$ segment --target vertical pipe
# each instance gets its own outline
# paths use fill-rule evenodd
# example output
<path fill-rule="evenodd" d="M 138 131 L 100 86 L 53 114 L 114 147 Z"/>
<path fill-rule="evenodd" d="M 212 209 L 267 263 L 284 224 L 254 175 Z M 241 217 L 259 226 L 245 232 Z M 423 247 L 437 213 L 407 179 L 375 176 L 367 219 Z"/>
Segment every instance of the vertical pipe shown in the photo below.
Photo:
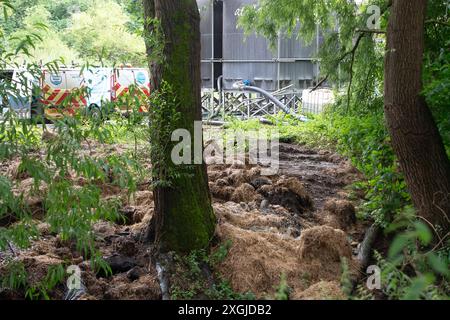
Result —
<path fill-rule="evenodd" d="M 280 60 L 281 58 L 281 31 L 279 31 L 278 34 L 278 40 L 277 65 L 277 90 L 280 90 L 281 86 L 280 82 L 281 66 Z"/>
<path fill-rule="evenodd" d="M 211 63 L 211 110 L 214 110 L 214 92 L 215 94 L 214 85 L 215 65 L 214 61 L 215 57 L 215 33 L 214 35 L 215 27 L 215 11 L 214 0 L 210 0 L 211 6 L 211 15 L 212 17 L 211 22 L 211 48 L 212 52 L 211 54 L 212 58 Z"/>
<path fill-rule="evenodd" d="M 320 31 L 319 24 L 317 24 L 316 27 L 316 57 L 320 56 L 319 55 L 320 38 L 319 33 L 320 35 Z M 316 81 L 318 82 L 319 80 L 320 64 L 318 59 L 317 58 L 316 67 Z"/>
<path fill-rule="evenodd" d="M 214 69 L 215 49 L 215 36 L 214 32 L 215 30 L 214 26 L 215 22 L 215 15 L 214 8 L 215 10 L 214 4 L 214 0 L 212 0 L 210 1 L 211 5 L 211 11 L 212 15 L 211 24 L 211 37 L 212 41 L 211 42 L 212 47 L 211 49 L 212 51 L 211 56 L 212 54 L 211 67 L 211 88 L 214 89 Z"/>

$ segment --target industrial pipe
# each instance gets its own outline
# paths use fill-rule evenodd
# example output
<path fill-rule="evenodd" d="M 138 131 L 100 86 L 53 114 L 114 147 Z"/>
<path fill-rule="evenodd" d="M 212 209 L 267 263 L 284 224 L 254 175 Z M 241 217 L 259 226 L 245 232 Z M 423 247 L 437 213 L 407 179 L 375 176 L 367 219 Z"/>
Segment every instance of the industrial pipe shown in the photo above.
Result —
<path fill-rule="evenodd" d="M 287 114 L 292 114 L 296 119 L 300 121 L 305 122 L 307 121 L 307 118 L 303 116 L 298 116 L 294 114 L 291 113 L 290 109 L 286 107 L 283 103 L 268 92 L 258 87 L 251 86 L 246 84 L 247 81 L 238 81 L 233 84 L 233 88 L 243 91 L 247 91 L 259 93 L 263 95 L 265 97 L 272 102 Z"/>

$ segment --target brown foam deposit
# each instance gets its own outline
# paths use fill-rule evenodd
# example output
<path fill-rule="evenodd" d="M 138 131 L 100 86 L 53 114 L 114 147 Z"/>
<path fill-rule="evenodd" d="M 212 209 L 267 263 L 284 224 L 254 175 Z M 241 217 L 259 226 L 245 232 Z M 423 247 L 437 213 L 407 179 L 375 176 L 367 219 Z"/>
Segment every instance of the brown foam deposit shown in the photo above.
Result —
<path fill-rule="evenodd" d="M 356 211 L 354 205 L 350 201 L 344 200 L 331 199 L 326 202 L 324 206 L 325 216 L 326 221 L 332 226 L 335 226 L 344 230 L 348 229 L 350 227 L 356 223 Z"/>
<path fill-rule="evenodd" d="M 214 206 L 220 221 L 217 231 L 218 238 L 223 241 L 231 240 L 232 245 L 226 258 L 219 266 L 217 271 L 230 281 L 231 286 L 235 291 L 243 293 L 251 291 L 259 298 L 273 296 L 280 281 L 282 273 L 286 275 L 289 287 L 298 294 L 304 291 L 312 284 L 319 281 L 339 281 L 341 274 L 341 256 L 351 260 L 351 250 L 343 231 L 324 226 L 305 229 L 298 240 L 283 231 L 284 218 L 276 215 L 262 215 L 257 210 L 246 213 L 239 212 L 239 206 L 228 203 Z M 317 240 L 317 244 L 310 242 Z"/>
<path fill-rule="evenodd" d="M 290 298 L 293 300 L 345 300 L 347 299 L 341 288 L 339 282 L 335 281 L 321 281 L 314 284 L 307 289 L 303 291 L 293 293 Z"/>
<path fill-rule="evenodd" d="M 300 237 L 300 256 L 302 259 L 313 260 L 318 260 L 324 264 L 336 262 L 340 262 L 343 257 L 351 260 L 352 253 L 350 245 L 348 242 L 346 234 L 341 230 L 334 229 L 328 226 L 318 226 L 316 227 L 310 228 L 303 231 Z"/>
<path fill-rule="evenodd" d="M 258 195 L 255 190 L 254 187 L 247 183 L 243 183 L 237 188 L 235 190 L 232 195 L 231 199 L 232 201 L 237 203 L 244 202 L 250 202 L 255 200 Z"/>

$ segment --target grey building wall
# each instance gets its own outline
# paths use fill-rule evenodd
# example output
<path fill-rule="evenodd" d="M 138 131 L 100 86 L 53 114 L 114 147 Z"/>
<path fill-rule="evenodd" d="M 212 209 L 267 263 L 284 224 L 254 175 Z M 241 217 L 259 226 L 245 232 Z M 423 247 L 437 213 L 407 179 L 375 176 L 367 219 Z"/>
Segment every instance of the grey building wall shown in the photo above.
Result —
<path fill-rule="evenodd" d="M 223 74 L 223 84 L 225 89 L 231 90 L 234 82 L 241 80 L 250 80 L 254 85 L 270 91 L 293 84 L 297 90 L 311 86 L 317 75 L 317 68 L 311 60 L 316 52 L 316 40 L 309 46 L 297 39 L 296 34 L 291 38 L 283 38 L 277 43 L 276 48 L 271 49 L 267 40 L 263 37 L 254 34 L 246 36 L 243 30 L 237 27 L 237 10 L 244 5 L 257 3 L 257 0 L 223 0 L 223 16 L 221 15 L 222 30 L 219 30 L 217 24 L 219 19 L 217 15 L 213 18 L 213 2 L 219 0 L 198 0 L 201 17 L 202 47 L 202 84 L 204 88 L 211 88 L 215 83 L 218 75 Z M 222 45 L 219 53 L 218 46 L 218 40 Z M 215 31 L 213 32 L 213 20 L 216 24 Z M 213 53 L 213 43 L 215 48 Z M 215 71 L 213 76 L 213 67 Z"/>
<path fill-rule="evenodd" d="M 212 84 L 211 80 L 212 78 L 212 68 L 213 66 L 211 62 L 205 62 L 205 60 L 210 61 L 213 57 L 212 44 L 213 36 L 212 27 L 213 17 L 212 0 L 197 0 L 197 4 L 200 12 L 201 20 L 200 24 L 201 34 L 201 56 L 202 60 L 201 69 L 202 83 L 202 87 L 207 88 L 211 88 Z"/>

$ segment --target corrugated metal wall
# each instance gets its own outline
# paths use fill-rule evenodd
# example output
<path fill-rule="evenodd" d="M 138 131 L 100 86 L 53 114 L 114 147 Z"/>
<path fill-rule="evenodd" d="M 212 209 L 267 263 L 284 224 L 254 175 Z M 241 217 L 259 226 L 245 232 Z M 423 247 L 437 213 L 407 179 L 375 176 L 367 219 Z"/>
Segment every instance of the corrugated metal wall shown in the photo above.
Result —
<path fill-rule="evenodd" d="M 204 88 L 210 88 L 214 86 L 219 75 L 223 75 L 223 84 L 225 89 L 231 90 L 234 82 L 241 80 L 250 80 L 254 85 L 270 91 L 274 91 L 280 88 L 293 84 L 298 89 L 309 87 L 316 78 L 318 69 L 311 59 L 315 54 L 317 42 L 309 46 L 296 39 L 296 35 L 289 39 L 280 39 L 276 47 L 271 50 L 268 41 L 263 37 L 254 35 L 245 36 L 243 30 L 237 27 L 237 10 L 244 5 L 257 3 L 257 0 L 197 0 L 201 15 L 202 49 L 202 84 Z"/>
<path fill-rule="evenodd" d="M 202 62 L 201 67 L 202 83 L 202 87 L 207 88 L 211 88 L 212 84 L 211 80 L 212 78 L 212 70 L 213 66 L 211 61 L 213 58 L 212 42 L 213 40 L 212 25 L 213 19 L 213 9 L 211 0 L 197 0 L 197 2 L 201 17 L 201 23 L 200 27 L 201 31 L 201 54 Z"/>

